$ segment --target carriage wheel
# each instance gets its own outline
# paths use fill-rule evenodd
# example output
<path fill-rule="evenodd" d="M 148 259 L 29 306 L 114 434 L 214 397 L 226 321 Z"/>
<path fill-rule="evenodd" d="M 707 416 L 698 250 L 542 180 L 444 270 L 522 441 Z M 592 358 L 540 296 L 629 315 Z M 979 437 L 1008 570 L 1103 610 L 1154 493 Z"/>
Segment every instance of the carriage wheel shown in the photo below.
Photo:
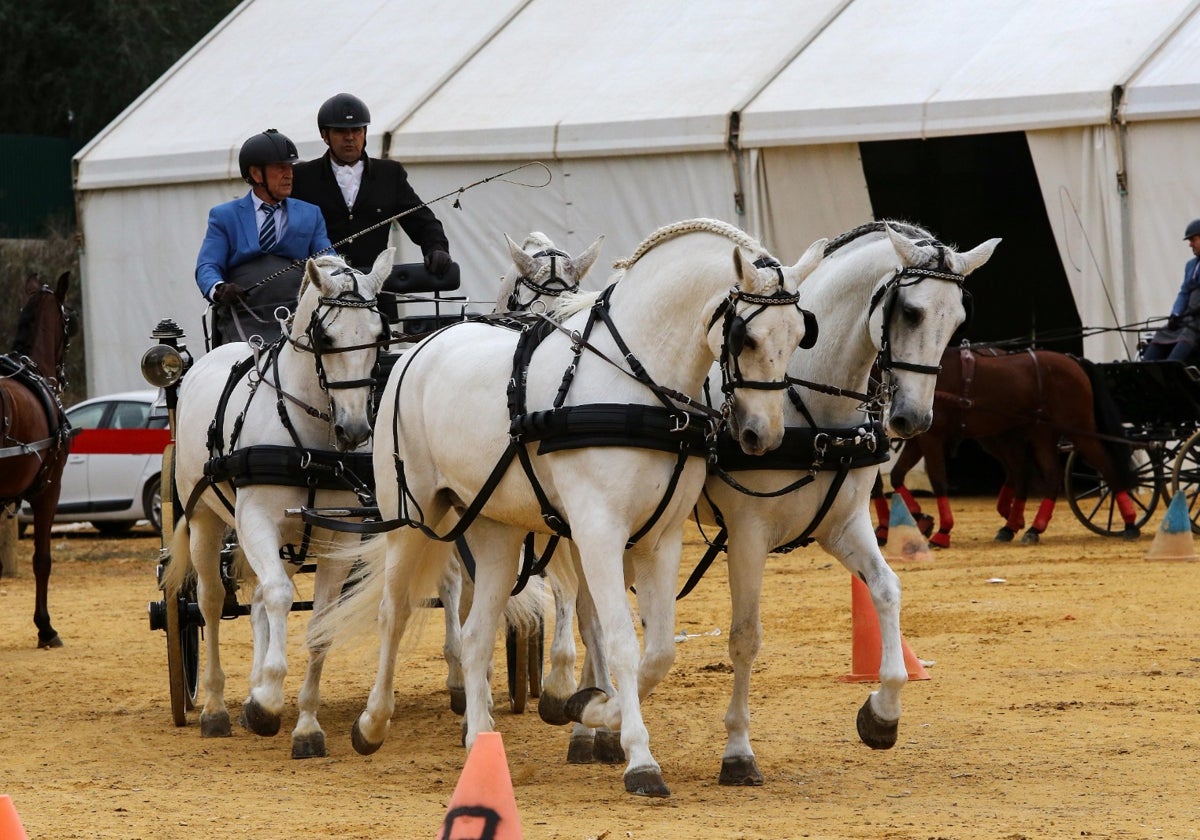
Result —
<path fill-rule="evenodd" d="M 539 698 L 543 671 L 544 647 L 544 621 L 539 617 L 533 634 L 523 629 L 508 625 L 506 631 L 506 640 L 507 666 L 510 707 L 514 715 L 523 713 L 529 697 Z"/>
<path fill-rule="evenodd" d="M 1172 472 L 1171 490 L 1172 496 L 1182 491 L 1186 499 L 1193 533 L 1200 534 L 1200 430 L 1191 436 L 1179 449 Z"/>
<path fill-rule="evenodd" d="M 188 586 L 175 597 L 165 599 L 165 606 L 168 670 L 172 716 L 176 726 L 183 726 L 187 724 L 186 712 L 195 708 L 199 667 L 199 628 L 187 619 L 188 605 L 193 596 L 193 586 Z"/>
<path fill-rule="evenodd" d="M 1065 474 L 1065 489 L 1069 505 L 1078 520 L 1092 532 L 1105 536 L 1123 536 L 1125 525 L 1116 503 L 1115 493 L 1096 469 L 1072 451 L 1067 460 Z M 1128 492 L 1138 512 L 1134 524 L 1140 528 L 1149 520 L 1157 506 L 1159 493 L 1164 481 L 1163 462 L 1146 450 L 1137 448 L 1134 452 L 1133 465 L 1134 482 Z"/>

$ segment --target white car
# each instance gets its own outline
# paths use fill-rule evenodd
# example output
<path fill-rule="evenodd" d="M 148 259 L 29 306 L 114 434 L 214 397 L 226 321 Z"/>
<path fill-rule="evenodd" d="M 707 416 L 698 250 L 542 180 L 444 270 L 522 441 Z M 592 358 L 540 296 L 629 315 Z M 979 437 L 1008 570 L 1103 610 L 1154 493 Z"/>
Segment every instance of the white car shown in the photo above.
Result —
<path fill-rule="evenodd" d="M 161 531 L 161 482 L 162 454 L 170 439 L 165 406 L 155 405 L 159 392 L 155 390 L 140 390 L 109 395 L 85 400 L 65 410 L 71 425 L 77 432 L 72 438 L 55 519 L 56 523 L 89 522 L 104 535 L 115 535 L 129 531 L 139 520 L 147 520 L 156 531 Z M 28 505 L 23 505 L 19 514 L 19 525 L 24 530 L 33 519 Z"/>

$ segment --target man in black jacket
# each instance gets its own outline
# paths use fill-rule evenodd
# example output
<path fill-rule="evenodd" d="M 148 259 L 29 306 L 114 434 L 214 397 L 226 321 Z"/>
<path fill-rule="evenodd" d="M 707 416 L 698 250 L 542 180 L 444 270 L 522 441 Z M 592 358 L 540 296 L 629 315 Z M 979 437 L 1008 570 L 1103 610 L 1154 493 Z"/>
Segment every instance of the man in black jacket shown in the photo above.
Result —
<path fill-rule="evenodd" d="M 329 148 L 321 158 L 294 165 L 292 197 L 315 204 L 322 209 L 330 241 L 335 244 L 354 235 L 337 249 L 353 267 L 369 269 L 378 255 L 387 247 L 390 225 L 384 225 L 357 236 L 362 231 L 407 210 L 418 208 L 397 220 L 410 239 L 421 248 L 426 268 L 439 277 L 450 268 L 449 246 L 442 225 L 409 184 L 406 169 L 397 161 L 368 157 L 365 152 L 366 128 L 371 119 L 365 103 L 353 95 L 340 93 L 325 101 L 319 109 L 317 122 L 321 137 Z"/>

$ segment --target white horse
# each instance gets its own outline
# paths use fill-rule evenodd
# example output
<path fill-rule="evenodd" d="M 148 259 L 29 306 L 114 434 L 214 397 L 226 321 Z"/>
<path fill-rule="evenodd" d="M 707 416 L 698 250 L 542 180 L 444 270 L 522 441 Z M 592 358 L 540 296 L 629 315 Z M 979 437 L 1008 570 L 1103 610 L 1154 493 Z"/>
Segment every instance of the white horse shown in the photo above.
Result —
<path fill-rule="evenodd" d="M 336 255 L 308 260 L 296 310 L 284 339 L 260 353 L 246 343 L 224 344 L 201 358 L 185 376 L 179 390 L 175 429 L 175 484 L 185 509 L 172 538 L 172 558 L 163 581 L 167 599 L 174 597 L 195 564 L 197 599 L 206 627 L 205 703 L 201 715 L 202 737 L 230 736 L 230 721 L 224 698 L 225 675 L 219 660 L 219 631 L 225 594 L 220 571 L 220 551 L 227 528 L 236 527 L 241 552 L 257 580 L 250 612 L 254 644 L 249 694 L 243 704 L 241 723 L 258 735 L 276 735 L 284 702 L 287 618 L 295 596 L 292 577 L 300 564 L 296 557 L 314 548 L 318 539 L 300 519 L 285 517 L 285 509 L 307 505 L 354 505 L 369 488 L 341 469 L 348 454 L 368 452 L 372 430 L 367 416 L 372 368 L 389 331 L 375 299 L 392 267 L 393 248 L 379 255 L 369 275 L 354 270 Z M 327 649 L 310 641 L 308 666 L 299 697 L 299 717 L 291 737 L 294 758 L 325 756 L 324 734 L 317 719 L 320 677 Z M 316 565 L 313 620 L 339 595 L 358 537 L 350 534 L 322 534 L 321 546 L 332 545 L 329 556 Z"/>
<path fill-rule="evenodd" d="M 794 396 L 787 408 L 788 438 L 781 448 L 760 459 L 738 457 L 727 448 L 718 454 L 718 470 L 708 479 L 697 510 L 701 524 L 710 527 L 722 520 L 728 539 L 728 569 L 732 602 L 729 649 L 734 668 L 733 693 L 724 719 L 728 737 L 718 781 L 726 785 L 762 785 L 763 779 L 750 744 L 749 679 L 761 641 L 760 600 L 766 557 L 770 551 L 815 541 L 867 585 L 880 620 L 882 647 L 879 690 L 871 694 L 858 713 L 857 728 L 863 742 L 876 749 L 890 748 L 897 740 L 901 690 L 907 679 L 899 629 L 900 584 L 878 548 L 869 515 L 870 492 L 879 461 L 886 460 L 887 436 L 908 438 L 927 429 L 931 423 L 936 374 L 943 349 L 965 317 L 963 280 L 988 260 L 1000 239 L 990 240 L 964 254 L 940 244 L 928 231 L 900 223 L 872 223 L 850 231 L 829 244 L 824 261 L 800 289 L 801 305 L 815 313 L 821 328 L 813 351 L 795 353 L 789 367 Z M 605 680 L 604 665 L 588 664 L 602 628 L 587 624 L 581 609 L 581 633 L 588 648 L 584 678 Z M 576 727 L 570 754 L 584 754 L 589 732 Z M 872 385 L 872 370 L 877 361 L 885 382 Z M 885 411 L 886 428 L 876 419 Z"/>
<path fill-rule="evenodd" d="M 420 525 L 394 529 L 363 547 L 368 576 L 384 574 L 383 600 L 362 602 L 365 586 L 352 593 L 345 609 L 377 611 L 381 645 L 376 683 L 351 735 L 356 750 L 367 755 L 382 745 L 394 706 L 393 684 L 398 642 L 412 611 L 436 585 L 447 560 L 446 526 L 469 522 L 477 563 L 474 602 L 464 630 L 463 656 L 467 697 L 465 745 L 493 727 L 487 674 L 499 618 L 517 571 L 517 558 L 526 532 L 570 531 L 598 614 L 618 692 L 614 698 L 582 693 L 570 707 L 572 715 L 592 727 L 618 724 L 629 763 L 624 776 L 627 791 L 650 796 L 670 795 L 651 750 L 639 703 L 665 675 L 674 658 L 674 589 L 682 547 L 682 527 L 705 478 L 705 455 L 713 421 L 725 417 L 742 451 L 759 454 L 777 446 L 783 435 L 783 378 L 791 352 L 803 338 L 806 319 L 795 303 L 798 284 L 819 263 L 824 241 L 815 243 L 794 267 L 756 267 L 757 254 L 730 241 L 736 229 L 712 220 L 696 220 L 664 228 L 642 244 L 602 294 L 582 296 L 579 310 L 538 344 L 536 330 L 521 334 L 476 322 L 451 327 L 420 343 L 396 366 L 385 391 L 376 430 L 376 484 L 381 515 Z M 714 359 L 730 374 L 729 399 L 721 412 L 701 411 L 704 378 Z M 625 549 L 632 542 L 628 557 L 637 575 L 645 648 L 641 656 L 624 586 Z M 564 426 L 573 434 L 555 437 Z"/>

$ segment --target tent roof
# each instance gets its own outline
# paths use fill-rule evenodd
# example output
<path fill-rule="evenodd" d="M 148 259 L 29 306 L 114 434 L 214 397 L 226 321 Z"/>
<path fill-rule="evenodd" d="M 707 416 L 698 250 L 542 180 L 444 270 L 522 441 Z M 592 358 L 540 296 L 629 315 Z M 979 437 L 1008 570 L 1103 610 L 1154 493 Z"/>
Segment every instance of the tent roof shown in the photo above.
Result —
<path fill-rule="evenodd" d="M 1195 7 L 1195 0 L 1096 0 L 1085 5 L 1044 0 L 974 0 L 949 4 L 940 0 L 854 0 L 742 113 L 742 145 L 753 146 L 907 138 L 1106 123 L 1110 118 L 1113 86 L 1124 85 Z M 1194 60 L 1184 71 L 1198 79 Z"/>
<path fill-rule="evenodd" d="M 383 134 L 416 107 L 527 0 L 446 0 L 433 14 L 426 5 L 385 0 L 356 0 L 351 11 L 327 0 L 246 0 L 76 156 L 78 163 L 77 189 L 240 178 L 236 156 L 245 138 L 273 126 L 297 142 L 302 158 L 314 157 L 325 151 L 314 124 L 320 102 L 345 89 L 366 101 L 373 112 L 368 151 L 378 155 Z"/>
<path fill-rule="evenodd" d="M 1125 114 L 1130 120 L 1200 116 L 1200 0 L 1097 0 L 1084 4 L 1045 0 L 743 0 L 733 12 L 726 0 L 691 0 L 685 5 L 628 0 L 588 3 L 569 0 L 446 0 L 433 15 L 420 3 L 360 0 L 349 15 L 328 0 L 247 0 L 77 155 L 77 189 L 237 179 L 237 151 L 246 136 L 274 126 L 296 141 L 304 158 L 324 151 L 313 124 L 317 104 L 342 89 L 360 95 L 373 109 L 367 150 L 410 162 L 595 156 L 725 149 L 730 141 L 730 114 L 740 114 L 739 146 L 750 147 L 934 136 L 1107 123 L 1115 85 L 1126 88 Z M 270 53 L 271 72 L 262 73 L 263 51 Z M 294 22 L 280 36 L 280 19 Z"/>

